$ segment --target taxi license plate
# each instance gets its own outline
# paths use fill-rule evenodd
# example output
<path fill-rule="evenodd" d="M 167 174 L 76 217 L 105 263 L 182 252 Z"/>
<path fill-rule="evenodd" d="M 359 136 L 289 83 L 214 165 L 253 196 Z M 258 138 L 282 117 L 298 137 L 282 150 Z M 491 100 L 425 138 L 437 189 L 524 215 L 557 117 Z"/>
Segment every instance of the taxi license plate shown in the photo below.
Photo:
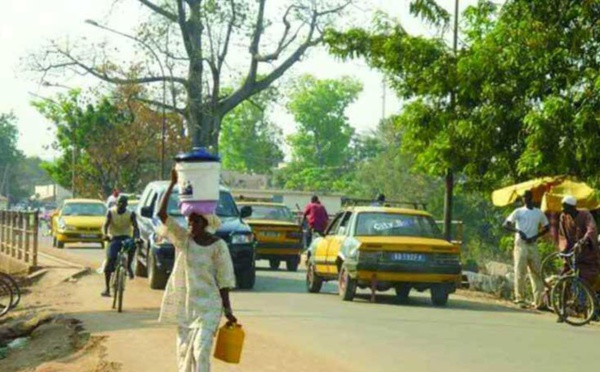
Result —
<path fill-rule="evenodd" d="M 98 236 L 95 234 L 81 234 L 81 237 L 84 238 L 95 238 Z"/>
<path fill-rule="evenodd" d="M 270 231 L 266 231 L 261 233 L 261 235 L 265 237 L 280 237 L 280 233 L 279 232 Z"/>
<path fill-rule="evenodd" d="M 401 261 L 420 262 L 424 262 L 426 257 L 422 254 L 412 253 L 392 253 L 390 258 L 394 261 Z"/>

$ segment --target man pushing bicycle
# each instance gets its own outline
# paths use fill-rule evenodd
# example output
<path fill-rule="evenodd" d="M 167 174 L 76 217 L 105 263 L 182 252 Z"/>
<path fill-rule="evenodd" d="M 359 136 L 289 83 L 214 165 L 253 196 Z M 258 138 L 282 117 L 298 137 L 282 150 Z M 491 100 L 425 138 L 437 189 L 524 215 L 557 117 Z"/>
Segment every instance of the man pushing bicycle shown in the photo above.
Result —
<path fill-rule="evenodd" d="M 128 198 L 123 195 L 119 196 L 116 206 L 108 210 L 103 228 L 105 240 L 110 242 L 106 250 L 106 259 L 104 268 L 105 280 L 105 291 L 100 294 L 105 297 L 110 297 L 110 282 L 113 271 L 114 273 L 117 256 L 122 247 L 124 241 L 131 238 L 139 239 L 139 230 L 135 213 L 128 210 Z M 131 266 L 136 248 L 128 250 L 128 272 L 131 279 L 134 277 L 133 271 Z"/>

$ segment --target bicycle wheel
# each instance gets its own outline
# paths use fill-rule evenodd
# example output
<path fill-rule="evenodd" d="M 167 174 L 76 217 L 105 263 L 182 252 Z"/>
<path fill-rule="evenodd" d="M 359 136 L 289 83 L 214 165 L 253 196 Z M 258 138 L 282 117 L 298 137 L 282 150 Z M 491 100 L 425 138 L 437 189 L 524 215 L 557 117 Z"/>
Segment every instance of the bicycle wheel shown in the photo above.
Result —
<path fill-rule="evenodd" d="M 112 290 L 113 300 L 112 305 L 112 309 L 115 309 L 117 304 L 118 283 L 117 275 L 118 271 L 118 267 L 112 274 L 111 279 L 111 284 L 110 286 Z"/>
<path fill-rule="evenodd" d="M 557 291 L 559 292 L 551 295 L 551 297 L 556 299 L 555 310 L 561 319 L 567 323 L 574 326 L 581 326 L 590 322 L 593 318 L 595 314 L 597 305 L 594 294 L 587 284 L 580 279 L 574 276 L 568 276 L 560 279 L 554 287 L 553 292 Z"/>
<path fill-rule="evenodd" d="M 559 252 L 553 252 L 544 258 L 542 262 L 541 269 L 541 273 L 544 284 L 548 289 L 552 289 L 553 285 L 558 279 L 562 273 L 564 267 L 565 261 L 559 256 Z"/>
<path fill-rule="evenodd" d="M 10 308 L 15 308 L 20 302 L 21 297 L 21 293 L 20 288 L 18 284 L 11 275 L 3 273 L 0 273 L 0 280 L 8 284 L 12 291 L 13 296 L 12 299 Z"/>
<path fill-rule="evenodd" d="M 4 281 L 0 281 L 0 317 L 1 317 L 8 313 L 11 308 L 12 301 L 13 295 L 11 287 Z"/>
<path fill-rule="evenodd" d="M 117 301 L 117 308 L 118 312 L 122 312 L 123 301 L 123 297 L 125 282 L 125 277 L 126 273 L 125 271 L 125 267 L 121 266 L 119 266 L 117 270 L 117 292 L 115 292 L 115 297 Z"/>

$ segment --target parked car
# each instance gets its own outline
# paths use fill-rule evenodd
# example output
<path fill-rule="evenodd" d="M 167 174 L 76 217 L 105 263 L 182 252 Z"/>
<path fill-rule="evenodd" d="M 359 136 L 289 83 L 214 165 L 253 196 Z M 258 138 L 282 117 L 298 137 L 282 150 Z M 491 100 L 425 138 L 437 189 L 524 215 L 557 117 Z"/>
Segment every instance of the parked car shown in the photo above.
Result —
<path fill-rule="evenodd" d="M 270 267 L 275 270 L 279 268 L 281 261 L 286 262 L 286 268 L 290 271 L 297 271 L 300 262 L 301 254 L 303 247 L 302 239 L 303 237 L 301 229 L 294 215 L 288 207 L 283 204 L 276 203 L 239 201 L 238 206 L 247 206 L 252 208 L 252 216 L 245 221 L 251 226 L 257 240 L 257 245 L 256 260 L 269 260 Z"/>
<path fill-rule="evenodd" d="M 324 281 L 339 280 L 339 294 L 343 300 L 350 301 L 354 298 L 357 288 L 372 288 L 378 291 L 385 291 L 394 288 L 399 299 L 406 300 L 412 288 L 420 291 L 430 290 L 433 304 L 437 306 L 445 306 L 450 293 L 454 293 L 461 280 L 460 247 L 444 240 L 433 218 L 426 211 L 409 209 L 378 207 L 350 207 L 339 213 L 328 227 L 324 237 L 319 237 L 312 242 L 307 254 L 307 262 L 308 268 L 306 282 L 308 291 L 314 293 L 319 292 Z"/>
<path fill-rule="evenodd" d="M 103 238 L 102 227 L 105 221 L 107 210 L 106 206 L 101 200 L 89 199 L 66 199 L 60 209 L 52 215 L 52 221 L 51 225 L 54 247 L 63 248 L 66 243 L 77 243 L 82 242 L 103 244 Z"/>
<path fill-rule="evenodd" d="M 157 236 L 155 232 L 161 222 L 157 215 L 159 204 L 169 184 L 167 181 L 156 181 L 147 185 L 140 199 L 137 211 L 141 236 L 144 242 L 143 247 L 137 251 L 135 262 L 136 275 L 148 278 L 151 289 L 163 289 L 173 268 L 175 253 L 173 245 L 168 241 Z M 221 187 L 220 192 L 220 198 L 216 212 L 222 223 L 216 234 L 228 244 L 234 267 L 238 287 L 244 289 L 250 289 L 254 287 L 255 279 L 255 240 L 251 228 L 242 219 L 251 216 L 251 208 L 244 208 L 239 211 L 229 190 Z M 183 226 L 187 226 L 186 218 L 181 214 L 179 206 L 179 195 L 176 187 L 169 200 L 168 214 Z"/>

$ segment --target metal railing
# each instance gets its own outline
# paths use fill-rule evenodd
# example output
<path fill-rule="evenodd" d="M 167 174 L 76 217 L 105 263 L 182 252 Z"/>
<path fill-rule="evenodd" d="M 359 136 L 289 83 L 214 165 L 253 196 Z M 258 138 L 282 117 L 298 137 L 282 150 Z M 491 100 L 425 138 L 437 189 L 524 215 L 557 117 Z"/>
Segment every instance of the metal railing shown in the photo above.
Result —
<path fill-rule="evenodd" d="M 39 217 L 37 213 L 33 212 L 0 211 L 0 257 L 5 256 L 16 260 L 26 264 L 31 267 L 37 267 Z"/>

